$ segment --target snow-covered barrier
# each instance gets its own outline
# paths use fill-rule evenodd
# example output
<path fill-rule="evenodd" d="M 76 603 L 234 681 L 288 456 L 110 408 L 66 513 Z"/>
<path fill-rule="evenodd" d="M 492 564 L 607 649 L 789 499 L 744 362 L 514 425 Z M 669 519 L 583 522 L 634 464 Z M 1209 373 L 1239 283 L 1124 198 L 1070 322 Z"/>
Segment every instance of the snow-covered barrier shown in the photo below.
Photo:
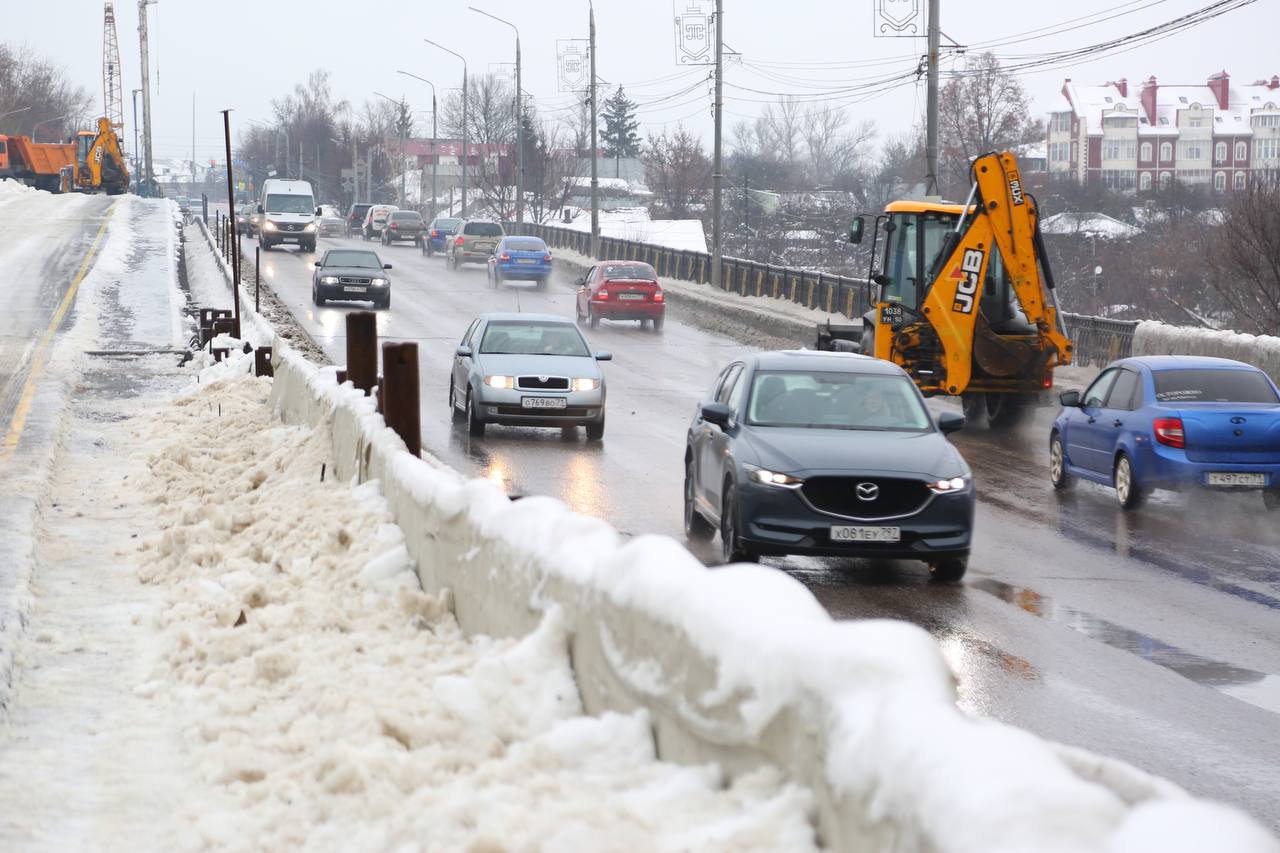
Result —
<path fill-rule="evenodd" d="M 1275 381 L 1280 382 L 1280 337 L 1189 327 L 1174 326 L 1155 321 L 1143 321 L 1138 324 L 1133 337 L 1133 355 L 1190 355 L 1228 358 L 1254 365 L 1268 373 Z"/>
<path fill-rule="evenodd" d="M 542 496 L 513 501 L 486 480 L 469 480 L 432 459 L 412 457 L 362 394 L 336 382 L 333 368 L 316 369 L 278 340 L 272 404 L 286 422 L 329 425 L 338 476 L 379 482 L 427 592 L 452 589 L 457 619 L 465 631 L 505 637 L 527 635 L 550 607 L 560 610 L 570 638 L 570 655 L 584 706 L 589 713 L 649 709 L 660 758 L 688 763 L 719 762 L 730 775 L 769 763 L 814 791 L 822 842 L 836 850 L 953 851 L 1201 850 L 1276 851 L 1280 846 L 1248 818 L 1226 807 L 1192 799 L 1178 788 L 1116 761 L 1048 743 L 1004 724 L 967 717 L 956 709 L 953 679 L 932 637 L 913 625 L 889 621 L 835 622 L 797 580 L 757 565 L 707 570 L 676 542 L 661 536 L 624 541 L 607 523 L 575 514 L 559 502 Z"/>

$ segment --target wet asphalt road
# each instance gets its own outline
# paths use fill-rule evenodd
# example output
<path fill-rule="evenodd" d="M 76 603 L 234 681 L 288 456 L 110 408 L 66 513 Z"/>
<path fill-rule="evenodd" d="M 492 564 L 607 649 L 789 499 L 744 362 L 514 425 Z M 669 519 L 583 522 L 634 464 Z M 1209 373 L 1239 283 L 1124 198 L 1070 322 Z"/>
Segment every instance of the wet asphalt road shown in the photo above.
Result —
<path fill-rule="evenodd" d="M 957 676 L 962 707 L 1054 740 L 1114 756 L 1170 779 L 1197 794 L 1235 804 L 1280 830 L 1280 519 L 1266 515 L 1258 495 L 1158 495 L 1138 512 L 1120 513 L 1110 491 L 1084 483 L 1067 495 L 1054 494 L 1046 479 L 1045 448 L 1051 411 L 1042 410 L 1012 435 L 962 431 L 955 439 L 974 469 L 980 496 L 975 547 L 966 581 L 956 587 L 932 584 L 921 564 L 793 558 L 766 561 L 805 583 L 836 618 L 889 617 L 918 623 L 937 637 Z M 472 439 L 449 419 L 446 400 L 451 355 L 471 318 L 484 311 L 517 310 L 573 315 L 573 293 L 565 272 L 544 293 L 518 283 L 493 289 L 478 265 L 455 273 L 406 244 L 387 248 L 354 240 L 321 240 L 324 247 L 369 245 L 393 265 L 393 307 L 378 315 L 380 336 L 420 342 L 424 447 L 464 473 L 492 479 L 513 494 L 551 494 L 579 511 L 605 518 L 627 534 L 659 533 L 681 538 L 681 463 L 686 429 L 696 402 L 719 371 L 745 344 L 704 332 L 671 316 L 660 335 L 620 323 L 583 330 L 592 348 L 616 354 L 605 368 L 608 385 L 608 424 L 604 443 L 590 446 L 581 433 L 490 426 L 484 439 Z M 309 257 L 288 249 L 263 255 L 264 276 L 335 363 L 345 362 L 345 313 L 367 305 L 311 305 Z M 705 562 L 714 562 L 713 548 L 693 549 Z"/>

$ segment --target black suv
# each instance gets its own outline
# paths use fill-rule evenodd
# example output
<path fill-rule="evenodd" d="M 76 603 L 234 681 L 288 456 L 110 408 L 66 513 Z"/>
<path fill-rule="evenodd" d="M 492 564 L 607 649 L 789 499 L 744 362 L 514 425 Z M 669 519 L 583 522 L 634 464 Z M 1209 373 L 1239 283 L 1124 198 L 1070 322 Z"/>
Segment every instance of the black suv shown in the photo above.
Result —
<path fill-rule="evenodd" d="M 364 220 L 367 212 L 373 203 L 356 203 L 351 205 L 345 220 L 345 236 L 350 237 L 361 234 Z"/>
<path fill-rule="evenodd" d="M 924 560 L 937 580 L 959 580 L 966 572 L 975 508 L 975 493 L 969 466 L 944 435 L 964 426 L 960 413 L 943 413 L 935 424 L 918 389 L 897 365 L 857 354 L 785 351 L 752 354 L 726 367 L 697 409 L 689 430 L 685 458 L 684 514 L 686 534 L 693 540 L 708 540 L 719 530 L 724 562 L 752 561 L 763 555 L 799 554 Z"/>

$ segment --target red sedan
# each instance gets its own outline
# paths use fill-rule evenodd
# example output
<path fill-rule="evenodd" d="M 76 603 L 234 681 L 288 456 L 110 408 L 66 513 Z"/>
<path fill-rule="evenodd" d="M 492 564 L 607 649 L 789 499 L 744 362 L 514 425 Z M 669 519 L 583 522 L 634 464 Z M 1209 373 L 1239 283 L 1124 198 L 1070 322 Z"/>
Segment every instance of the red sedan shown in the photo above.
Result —
<path fill-rule="evenodd" d="M 665 297 L 653 267 L 647 263 L 621 260 L 605 260 L 591 267 L 585 275 L 576 281 L 579 286 L 576 304 L 578 320 L 586 319 L 594 329 L 602 319 L 615 320 L 639 320 L 642 328 L 647 320 L 655 331 L 661 330 L 664 322 Z"/>

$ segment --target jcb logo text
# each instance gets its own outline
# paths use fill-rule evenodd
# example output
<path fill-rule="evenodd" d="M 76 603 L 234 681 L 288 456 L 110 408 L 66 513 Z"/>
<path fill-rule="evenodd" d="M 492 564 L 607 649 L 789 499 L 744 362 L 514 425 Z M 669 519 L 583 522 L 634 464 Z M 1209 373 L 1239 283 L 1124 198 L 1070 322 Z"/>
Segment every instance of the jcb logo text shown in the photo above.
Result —
<path fill-rule="evenodd" d="M 961 266 L 963 276 L 958 284 L 952 311 L 964 314 L 970 314 L 973 310 L 985 253 L 977 249 L 967 249 L 964 254 Z"/>

